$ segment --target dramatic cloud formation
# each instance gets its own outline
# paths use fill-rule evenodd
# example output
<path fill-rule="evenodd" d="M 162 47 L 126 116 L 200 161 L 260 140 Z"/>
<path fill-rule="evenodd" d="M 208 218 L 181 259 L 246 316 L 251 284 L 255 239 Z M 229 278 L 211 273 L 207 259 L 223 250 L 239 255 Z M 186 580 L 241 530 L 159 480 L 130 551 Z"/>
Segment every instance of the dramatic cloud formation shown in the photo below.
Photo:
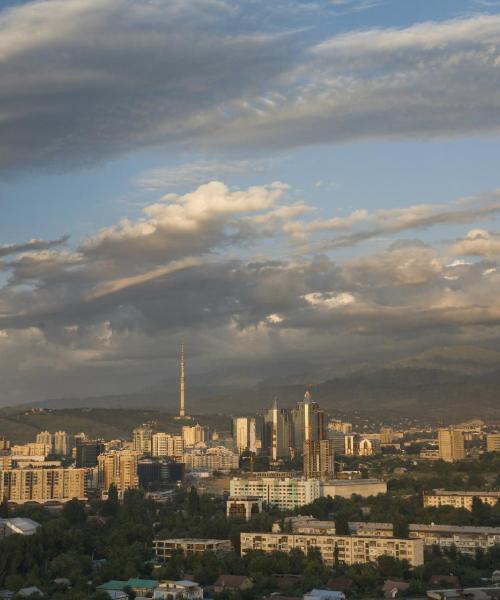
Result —
<path fill-rule="evenodd" d="M 34 242 L 10 248 L 10 259 L 2 265 L 8 279 L 0 292 L 0 349 L 7 358 L 0 366 L 5 401 L 37 397 L 40 380 L 46 395 L 75 394 L 74 386 L 83 385 L 86 394 L 134 390 L 159 379 L 160 362 L 176 356 L 179 340 L 187 338 L 198 354 L 195 369 L 207 371 L 224 362 L 231 367 L 231 382 L 252 382 L 253 367 L 263 376 L 270 365 L 281 364 L 283 373 L 301 361 L 308 369 L 332 367 L 332 353 L 342 359 L 371 360 L 427 345 L 430 339 L 441 343 L 486 340 L 499 333 L 500 310 L 497 236 L 482 229 L 471 230 L 464 238 L 438 248 L 410 239 L 387 243 L 386 249 L 340 260 L 331 255 L 304 255 L 299 250 L 311 241 L 328 246 L 317 238 L 339 227 L 347 231 L 386 224 L 386 234 L 395 236 L 435 224 L 462 224 L 490 216 L 497 210 L 495 193 L 447 205 L 411 207 L 371 213 L 361 208 L 340 223 L 332 219 L 307 221 L 311 206 L 297 199 L 284 183 L 235 190 L 220 182 L 211 182 L 182 195 L 169 194 L 144 208 L 143 218 L 134 221 L 125 219 L 88 237 L 75 249 L 49 248 L 54 242 Z M 266 255 L 267 239 L 272 240 L 274 253 L 277 259 Z M 450 256 L 477 257 L 468 261 Z"/>
<path fill-rule="evenodd" d="M 498 66 L 500 59 L 500 16 L 480 15 L 443 22 L 427 22 L 400 29 L 374 29 L 344 33 L 320 41 L 292 26 L 294 13 L 324 16 L 324 11 L 361 10 L 374 6 L 374 2 L 287 3 L 274 11 L 264 2 L 227 2 L 223 0 L 172 0 L 163 3 L 140 0 L 35 0 L 0 11 L 0 167 L 7 169 L 41 166 L 59 169 L 94 162 L 142 147 L 185 144 L 228 150 L 231 146 L 270 148 L 390 137 L 458 135 L 499 131 L 500 113 Z M 187 171 L 151 173 L 142 180 L 152 188 L 177 176 L 186 182 L 200 182 L 203 171 L 220 178 L 225 172 L 217 164 L 199 165 Z"/>

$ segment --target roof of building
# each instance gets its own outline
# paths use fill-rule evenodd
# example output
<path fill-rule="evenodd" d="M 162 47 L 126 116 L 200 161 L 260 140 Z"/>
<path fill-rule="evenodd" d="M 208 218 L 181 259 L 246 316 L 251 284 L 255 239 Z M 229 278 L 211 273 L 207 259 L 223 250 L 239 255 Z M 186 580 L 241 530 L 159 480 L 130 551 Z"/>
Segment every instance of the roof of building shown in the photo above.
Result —
<path fill-rule="evenodd" d="M 222 539 L 188 538 L 167 538 L 163 539 L 157 539 L 153 542 L 159 542 L 180 543 L 182 544 L 187 543 L 200 543 L 204 544 L 209 543 L 219 543 L 228 542 L 229 540 Z"/>
<path fill-rule="evenodd" d="M 419 531 L 431 533 L 431 532 L 444 533 L 451 532 L 449 533 L 492 534 L 500 535 L 500 527 L 476 526 L 441 525 L 429 524 L 409 524 L 409 531 Z"/>
<path fill-rule="evenodd" d="M 435 489 L 424 494 L 429 496 L 436 495 L 462 496 L 487 496 L 496 497 L 500 498 L 500 491 L 496 490 L 490 491 L 463 491 L 453 490 Z"/>
<path fill-rule="evenodd" d="M 101 590 L 116 590 L 121 591 L 126 588 L 130 588 L 134 589 L 139 588 L 152 589 L 157 588 L 159 584 L 157 580 L 149 580 L 136 578 L 132 578 L 126 581 L 120 580 L 111 580 L 96 587 Z"/>
<path fill-rule="evenodd" d="M 238 588 L 242 585 L 248 582 L 252 582 L 250 578 L 246 576 L 241 575 L 221 574 L 218 578 L 214 585 L 215 587 L 219 587 Z"/>
<path fill-rule="evenodd" d="M 7 526 L 11 526 L 21 531 L 23 534 L 32 532 L 38 528 L 40 524 L 33 520 L 28 518 L 19 518 L 14 518 L 0 519 L 0 524 L 6 524 Z"/>

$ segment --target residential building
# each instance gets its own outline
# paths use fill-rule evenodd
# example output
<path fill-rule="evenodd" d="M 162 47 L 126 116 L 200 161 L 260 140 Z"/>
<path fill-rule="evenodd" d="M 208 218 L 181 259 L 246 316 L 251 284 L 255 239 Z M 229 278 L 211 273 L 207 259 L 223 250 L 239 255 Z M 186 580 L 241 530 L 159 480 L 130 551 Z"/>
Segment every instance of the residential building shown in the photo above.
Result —
<path fill-rule="evenodd" d="M 14 469 L 0 472 L 0 498 L 6 498 L 10 503 L 21 504 L 28 502 L 46 503 L 50 501 L 65 502 L 74 498 L 85 500 L 84 490 L 86 469 L 70 468 L 28 468 L 26 469 Z"/>
<path fill-rule="evenodd" d="M 380 428 L 379 437 L 381 444 L 392 444 L 395 438 L 395 434 L 393 428 L 389 426 L 385 426 Z"/>
<path fill-rule="evenodd" d="M 423 499 L 423 503 L 424 507 L 452 506 L 456 508 L 463 508 L 467 510 L 472 510 L 474 498 L 481 500 L 484 503 L 493 506 L 497 504 L 500 498 L 500 491 L 451 491 L 438 489 L 428 492 L 424 492 Z"/>
<path fill-rule="evenodd" d="M 12 445 L 10 449 L 11 455 L 14 461 L 16 456 L 33 457 L 46 457 L 52 453 L 53 449 L 52 444 L 48 444 L 35 442 L 36 443 L 29 443 L 21 445 Z"/>
<path fill-rule="evenodd" d="M 285 527 L 288 527 L 292 533 L 301 534 L 334 535 L 336 534 L 335 521 L 322 521 L 310 516 L 298 516 L 296 517 L 292 517 L 285 519 Z M 275 531 L 275 527 L 273 525 L 273 531 Z"/>
<path fill-rule="evenodd" d="M 218 554 L 222 554 L 230 552 L 232 548 L 230 540 L 189 538 L 173 538 L 171 539 L 158 539 L 153 541 L 153 550 L 156 557 L 162 560 L 170 558 L 174 552 L 180 551 L 187 555 L 192 554 L 201 553 L 209 551 Z"/>
<path fill-rule="evenodd" d="M 54 454 L 61 456 L 66 456 L 70 454 L 70 446 L 69 435 L 64 431 L 59 430 L 54 433 L 53 438 L 53 448 Z"/>
<path fill-rule="evenodd" d="M 188 580 L 180 580 L 178 581 L 162 581 L 159 586 L 154 589 L 153 596 L 154 600 L 203 600 L 203 588 L 198 583 Z"/>
<path fill-rule="evenodd" d="M 303 467 L 304 477 L 309 478 L 315 478 L 325 480 L 333 479 L 335 470 L 334 459 L 334 442 L 330 439 L 322 439 L 320 440 L 308 440 L 304 442 L 303 461 Z"/>
<path fill-rule="evenodd" d="M 328 481 L 321 482 L 321 496 L 341 497 L 350 498 L 354 494 L 364 497 L 374 496 L 387 493 L 387 482 L 375 479 L 361 479 L 343 480 L 337 479 Z"/>
<path fill-rule="evenodd" d="M 239 454 L 223 446 L 216 446 L 208 449 L 203 443 L 199 445 L 184 452 L 183 459 L 187 470 L 206 469 L 210 471 L 227 471 L 239 469 Z"/>
<path fill-rule="evenodd" d="M 241 554 L 245 555 L 249 551 L 257 550 L 265 552 L 281 551 L 288 553 L 295 548 L 301 549 L 306 555 L 310 547 L 318 549 L 325 563 L 329 566 L 334 566 L 337 560 L 349 565 L 376 561 L 380 556 L 387 555 L 399 560 L 407 560 L 411 566 L 419 566 L 423 564 L 424 545 L 422 540 L 416 539 L 410 540 L 404 539 L 363 536 L 347 536 L 308 534 L 267 533 L 240 533 L 241 547 Z"/>
<path fill-rule="evenodd" d="M 393 537 L 393 523 L 373 522 L 349 522 L 348 524 L 349 530 L 351 535 L 360 536 L 383 537 Z"/>
<path fill-rule="evenodd" d="M 335 430 L 344 433 L 346 436 L 352 432 L 352 424 L 348 422 L 345 422 L 339 419 L 330 419 L 328 426 L 328 430 Z"/>
<path fill-rule="evenodd" d="M 127 580 L 112 580 L 97 586 L 97 590 L 107 593 L 112 599 L 118 598 L 122 599 L 121 593 L 125 593 L 126 590 L 130 590 L 134 595 L 134 597 L 150 597 L 159 586 L 158 580 L 150 580 L 135 578 Z M 126 595 L 127 599 L 129 597 L 127 593 Z"/>
<path fill-rule="evenodd" d="M 251 589 L 254 585 L 252 580 L 248 577 L 243 575 L 221 574 L 214 584 L 214 593 L 221 593 L 225 592 L 232 593 L 237 593 L 246 590 Z"/>
<path fill-rule="evenodd" d="M 174 435 L 162 432 L 152 434 L 152 455 L 155 457 L 166 457 L 181 460 L 184 452 L 184 444 L 182 436 L 178 435 Z"/>
<path fill-rule="evenodd" d="M 450 427 L 445 428 L 440 428 L 438 431 L 438 436 L 439 456 L 441 460 L 448 462 L 453 462 L 457 460 L 461 460 L 465 458 L 465 453 L 464 436 L 463 431 Z"/>
<path fill-rule="evenodd" d="M 312 591 L 307 593 L 303 595 L 303 600 L 345 600 L 346 596 L 343 592 L 339 591 L 320 589 L 313 589 Z"/>
<path fill-rule="evenodd" d="M 40 432 L 36 435 L 36 443 L 41 445 L 43 444 L 49 447 L 50 449 L 49 453 L 52 453 L 54 446 L 54 440 L 53 436 L 49 431 L 45 430 Z"/>
<path fill-rule="evenodd" d="M 241 518 L 249 521 L 252 517 L 254 515 L 262 512 L 262 498 L 256 497 L 229 497 L 226 503 L 226 514 L 228 518 Z"/>
<path fill-rule="evenodd" d="M 500 543 L 500 527 L 458 526 L 426 524 L 409 524 L 409 537 L 412 539 L 422 539 L 425 546 L 430 547 L 436 545 L 444 549 L 448 549 L 453 546 L 460 552 L 466 554 L 475 555 L 478 549 L 485 551 L 494 546 Z"/>
<path fill-rule="evenodd" d="M 248 496 L 261 498 L 265 502 L 269 504 L 274 505 L 283 510 L 291 510 L 310 503 L 320 497 L 320 482 L 316 479 L 310 479 L 262 477 L 253 479 L 233 478 L 230 483 L 230 496 L 235 498 Z"/>
<path fill-rule="evenodd" d="M 209 440 L 209 428 L 197 424 L 193 426 L 186 425 L 182 427 L 182 439 L 184 443 L 184 447 L 190 447 L 194 446 L 199 443 L 207 443 Z"/>
<path fill-rule="evenodd" d="M 500 433 L 489 433 L 491 434 L 487 434 L 486 439 L 487 445 L 486 443 L 486 448 L 488 452 L 496 452 L 500 451 Z"/>
<path fill-rule="evenodd" d="M 148 425 L 144 425 L 133 430 L 133 449 L 139 452 L 144 455 L 151 455 L 152 451 L 152 442 L 153 430 Z"/>
<path fill-rule="evenodd" d="M 119 493 L 123 494 L 126 489 L 135 488 L 139 487 L 138 468 L 138 460 L 142 455 L 142 451 L 132 450 L 121 450 L 119 451 L 113 451 L 101 454 L 98 457 L 99 486 L 103 491 L 108 491 L 111 485 L 115 485 Z"/>

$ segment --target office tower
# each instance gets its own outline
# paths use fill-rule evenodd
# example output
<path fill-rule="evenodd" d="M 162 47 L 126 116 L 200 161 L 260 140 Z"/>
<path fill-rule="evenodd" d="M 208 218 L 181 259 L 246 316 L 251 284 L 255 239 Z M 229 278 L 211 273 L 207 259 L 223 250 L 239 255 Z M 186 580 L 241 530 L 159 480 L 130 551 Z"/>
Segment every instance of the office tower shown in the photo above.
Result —
<path fill-rule="evenodd" d="M 68 456 L 70 449 L 69 438 L 68 434 L 64 431 L 56 431 L 53 436 L 54 444 L 54 453 L 60 456 Z"/>
<path fill-rule="evenodd" d="M 54 440 L 53 436 L 50 432 L 45 430 L 46 431 L 39 432 L 36 437 L 36 443 L 39 444 L 44 444 L 49 447 L 50 447 L 51 454 L 54 450 Z"/>
<path fill-rule="evenodd" d="M 380 444 L 380 440 L 373 438 L 364 438 L 360 440 L 358 452 L 360 456 L 370 456 L 378 453 L 381 451 Z"/>
<path fill-rule="evenodd" d="M 4 451 L 9 450 L 10 446 L 10 441 L 1 436 L 0 437 L 0 451 Z"/>
<path fill-rule="evenodd" d="M 448 427 L 446 428 L 440 428 L 438 431 L 439 457 L 444 461 L 451 462 L 465 458 L 464 436 L 462 431 L 457 430 L 452 427 Z"/>
<path fill-rule="evenodd" d="M 104 444 L 103 440 L 92 440 L 77 438 L 76 441 L 76 467 L 83 468 L 92 468 L 98 465 L 98 456 L 104 452 Z"/>
<path fill-rule="evenodd" d="M 145 455 L 150 455 L 152 451 L 152 440 L 153 432 L 151 428 L 144 425 L 140 427 L 133 430 L 133 449 Z"/>
<path fill-rule="evenodd" d="M 333 429 L 327 429 L 326 434 L 326 439 L 332 440 L 335 454 L 345 454 L 345 443 L 346 435 L 341 431 Z"/>
<path fill-rule="evenodd" d="M 249 451 L 258 454 L 262 450 L 263 423 L 261 417 L 237 417 L 233 419 L 233 438 L 238 451 L 241 455 L 244 451 Z"/>
<path fill-rule="evenodd" d="M 303 458 L 304 464 L 304 476 L 307 478 L 315 478 L 325 480 L 333 479 L 334 475 L 334 442 L 330 439 L 325 439 L 321 440 L 309 440 L 304 442 L 304 454 Z"/>
<path fill-rule="evenodd" d="M 193 446 L 200 442 L 204 443 L 208 442 L 209 438 L 209 428 L 197 424 L 193 426 L 186 425 L 182 427 L 182 437 L 185 447 Z"/>
<path fill-rule="evenodd" d="M 359 437 L 356 433 L 351 435 L 345 435 L 345 447 L 344 454 L 351 456 L 359 454 Z"/>
<path fill-rule="evenodd" d="M 297 450 L 302 450 L 305 442 L 310 440 L 317 441 L 325 438 L 325 418 L 324 413 L 316 402 L 313 402 L 310 392 L 306 391 L 303 401 L 298 402 L 296 407 L 291 412 L 294 431 L 294 445 Z"/>
<path fill-rule="evenodd" d="M 159 432 L 152 435 L 152 455 L 155 457 L 168 457 L 182 459 L 184 448 L 184 444 L 182 436 L 168 434 L 163 432 Z"/>
<path fill-rule="evenodd" d="M 138 470 L 138 461 L 141 456 L 141 452 L 133 450 L 120 450 L 98 455 L 99 483 L 102 490 L 108 491 L 110 486 L 114 484 L 121 495 L 127 489 L 139 487 Z"/>
<path fill-rule="evenodd" d="M 290 416 L 290 412 L 285 409 L 279 409 L 276 397 L 273 403 L 273 407 L 264 414 L 264 444 L 269 456 L 272 461 L 276 461 L 280 459 L 289 457 L 293 448 L 293 423 Z"/>
<path fill-rule="evenodd" d="M 139 459 L 137 466 L 137 475 L 138 473 L 139 486 L 145 490 L 151 490 L 158 489 L 161 485 L 161 461 L 148 458 L 146 459 Z"/>

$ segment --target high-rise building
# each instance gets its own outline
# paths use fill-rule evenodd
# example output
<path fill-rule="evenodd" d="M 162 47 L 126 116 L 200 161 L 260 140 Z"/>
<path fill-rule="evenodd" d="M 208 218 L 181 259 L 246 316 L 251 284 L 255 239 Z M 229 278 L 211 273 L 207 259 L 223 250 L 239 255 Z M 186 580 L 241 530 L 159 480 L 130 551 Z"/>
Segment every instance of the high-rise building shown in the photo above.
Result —
<path fill-rule="evenodd" d="M 69 438 L 68 434 L 64 431 L 56 431 L 53 437 L 54 449 L 54 453 L 60 456 L 67 456 L 70 452 L 70 447 Z"/>
<path fill-rule="evenodd" d="M 313 402 L 310 392 L 306 391 L 303 401 L 298 402 L 296 407 L 291 411 L 294 431 L 294 445 L 297 450 L 302 450 L 304 443 L 310 440 L 317 441 L 325 438 L 325 418 L 324 413 L 316 402 Z"/>
<path fill-rule="evenodd" d="M 104 452 L 104 441 L 99 439 L 95 440 L 82 439 L 80 436 L 76 440 L 76 466 L 79 468 L 92 468 L 97 466 L 98 460 L 98 456 Z"/>
<path fill-rule="evenodd" d="M 179 459 L 182 459 L 184 448 L 184 444 L 182 436 L 169 434 L 163 432 L 153 433 L 152 440 L 152 455 L 155 457 L 167 457 Z"/>
<path fill-rule="evenodd" d="M 381 444 L 389 444 L 393 443 L 394 439 L 394 431 L 392 427 L 386 426 L 385 427 L 381 427 L 379 437 Z"/>
<path fill-rule="evenodd" d="M 38 433 L 36 437 L 36 443 L 39 444 L 45 444 L 45 445 L 50 447 L 51 448 L 51 452 L 53 452 L 54 448 L 54 438 L 52 434 L 48 431 L 46 430 Z"/>
<path fill-rule="evenodd" d="M 345 441 L 346 435 L 342 432 L 338 430 L 328 428 L 326 432 L 326 438 L 332 440 L 335 454 L 345 454 Z"/>
<path fill-rule="evenodd" d="M 355 434 L 345 435 L 345 447 L 344 454 L 350 456 L 359 454 L 359 436 Z"/>
<path fill-rule="evenodd" d="M 324 439 L 322 440 L 309 440 L 304 442 L 304 452 L 303 456 L 304 466 L 304 477 L 325 480 L 333 479 L 334 475 L 334 442 L 330 439 Z"/>
<path fill-rule="evenodd" d="M 464 436 L 462 431 L 457 430 L 452 427 L 445 428 L 440 428 L 438 431 L 439 457 L 444 461 L 451 462 L 465 458 L 465 453 Z"/>
<path fill-rule="evenodd" d="M 193 446 L 200 442 L 204 443 L 208 442 L 209 438 L 209 428 L 197 424 L 193 426 L 186 425 L 182 427 L 182 437 L 185 447 Z"/>
<path fill-rule="evenodd" d="M 264 445 L 271 460 L 276 461 L 280 459 L 289 457 L 294 447 L 293 438 L 293 424 L 290 413 L 287 409 L 279 409 L 276 397 L 273 403 L 273 407 L 264 414 Z"/>
<path fill-rule="evenodd" d="M 230 498 L 243 498 L 254 497 L 261 499 L 268 504 L 276 506 L 283 510 L 291 510 L 311 503 L 321 496 L 320 482 L 316 479 L 290 478 L 259 477 L 247 479 L 235 477 L 230 482 Z"/>
<path fill-rule="evenodd" d="M 180 399 L 179 414 L 179 418 L 186 418 L 185 407 L 185 368 L 184 347 L 184 343 L 181 346 L 181 352 L 179 369 L 179 387 Z"/>
<path fill-rule="evenodd" d="M 359 447 L 358 451 L 360 456 L 371 456 L 377 454 L 381 451 L 380 445 L 380 440 L 375 438 L 362 438 L 359 443 Z"/>
<path fill-rule="evenodd" d="M 41 503 L 52 501 L 65 502 L 74 498 L 85 500 L 84 490 L 86 469 L 72 468 L 25 468 L 0 471 L 0 498 L 6 498 L 10 502 L 18 504 L 33 501 Z"/>
<path fill-rule="evenodd" d="M 144 425 L 133 430 L 133 449 L 145 455 L 150 455 L 152 451 L 152 441 L 153 431 L 148 425 Z"/>
<path fill-rule="evenodd" d="M 139 487 L 138 468 L 138 461 L 142 454 L 140 451 L 130 450 L 119 450 L 98 455 L 99 481 L 101 489 L 108 491 L 111 485 L 114 484 L 121 495 L 127 489 Z"/>
<path fill-rule="evenodd" d="M 339 431 L 347 435 L 352 432 L 352 424 L 349 422 L 345 422 L 339 419 L 330 419 L 328 425 L 328 429 Z"/>
<path fill-rule="evenodd" d="M 241 454 L 247 450 L 256 454 L 260 453 L 262 448 L 263 423 L 261 417 L 237 417 L 233 419 L 233 438 L 239 453 Z"/>
<path fill-rule="evenodd" d="M 487 434 L 487 451 L 490 452 L 496 452 L 500 451 L 500 433 L 489 433 L 491 434 Z"/>

